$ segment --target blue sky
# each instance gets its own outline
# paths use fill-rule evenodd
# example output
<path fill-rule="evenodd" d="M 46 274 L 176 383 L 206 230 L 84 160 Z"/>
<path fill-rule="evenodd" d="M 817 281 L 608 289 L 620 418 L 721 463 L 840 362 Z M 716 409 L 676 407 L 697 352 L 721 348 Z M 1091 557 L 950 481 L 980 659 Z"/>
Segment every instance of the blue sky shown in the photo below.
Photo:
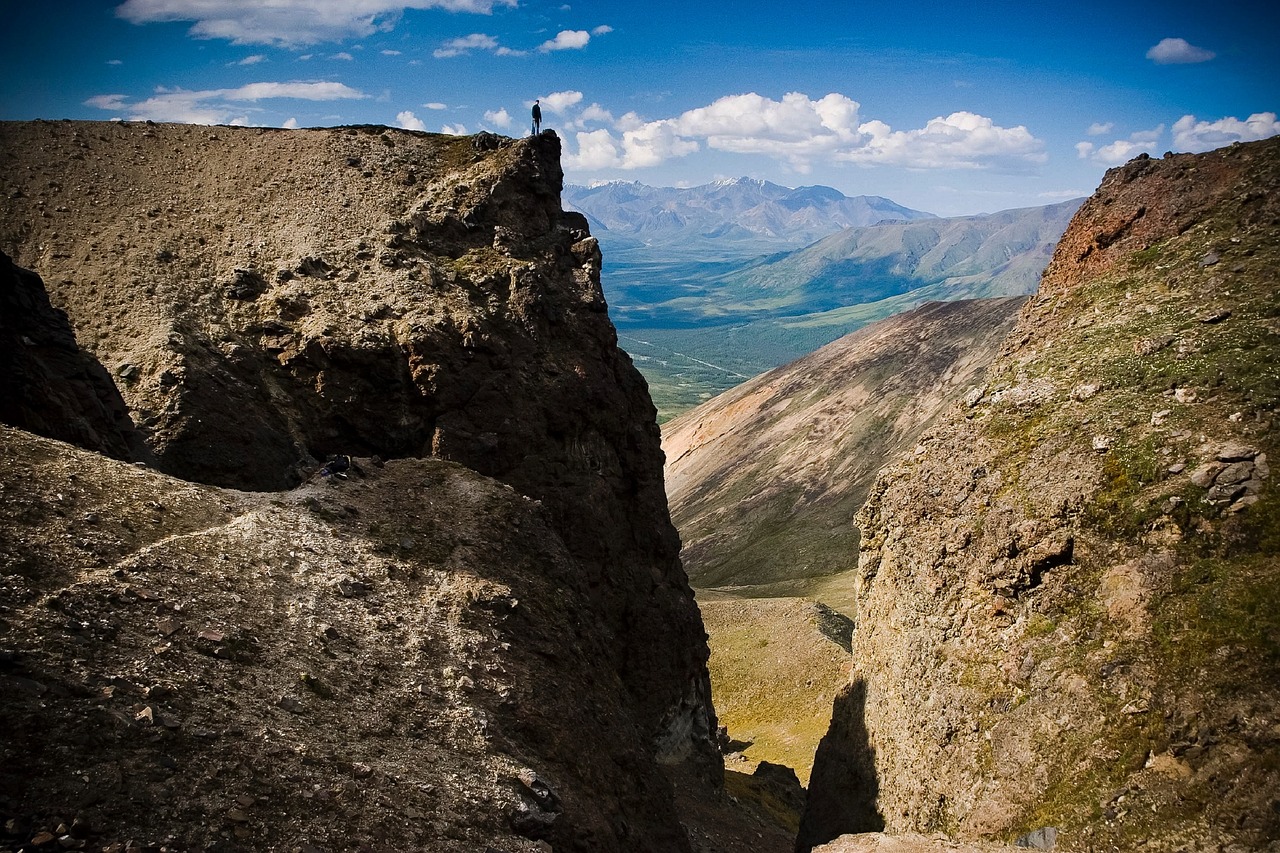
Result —
<path fill-rule="evenodd" d="M 9 34 L 0 57 L 0 119 L 140 119 L 296 127 L 373 123 L 451 133 L 527 133 L 532 99 L 541 98 L 545 124 L 562 136 L 567 179 L 579 183 L 620 178 L 655 185 L 691 185 L 744 175 L 788 185 L 827 184 L 851 195 L 882 195 L 914 208 L 950 216 L 1041 204 L 1092 193 L 1106 168 L 1144 152 L 1197 151 L 1280 133 L 1280 35 L 1270 3 L 996 2 L 697 2 L 542 2 L 535 0 L 165 0 L 23 2 L 1 0 Z"/>

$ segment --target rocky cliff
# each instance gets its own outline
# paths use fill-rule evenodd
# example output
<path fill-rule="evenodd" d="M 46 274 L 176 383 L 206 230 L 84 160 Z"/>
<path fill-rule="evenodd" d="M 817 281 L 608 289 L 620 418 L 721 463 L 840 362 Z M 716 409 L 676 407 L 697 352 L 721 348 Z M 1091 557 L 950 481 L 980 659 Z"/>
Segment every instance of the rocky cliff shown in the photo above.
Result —
<path fill-rule="evenodd" d="M 1268 465 L 1277 447 L 1280 229 L 1280 139 L 1202 154 L 1141 158 L 1112 171 L 1076 215 L 981 389 L 880 474 L 858 521 L 862 529 L 853 677 L 816 759 L 801 848 L 856 830 L 945 831 L 961 837 L 1010 839 L 1038 828 L 1037 844 L 1055 836 L 1058 850 L 1273 849 L 1280 832 L 1280 559 L 1280 508 Z"/>
<path fill-rule="evenodd" d="M 600 254 L 581 217 L 561 212 L 558 139 L 449 138 L 377 128 L 295 131 L 35 121 L 0 125 L 0 248 L 43 276 L 83 347 L 109 369 L 154 458 L 155 474 L 6 431 L 5 676 L 29 701 L 6 703 L 5 806 L 16 834 L 75 815 L 108 835 L 260 849 L 412 844 L 472 850 L 483 837 L 548 839 L 559 849 L 682 849 L 687 843 L 659 765 L 684 765 L 711 783 L 719 776 L 702 627 L 678 558 L 678 540 L 667 515 L 656 423 L 643 381 L 617 346 L 599 286 Z M 348 481 L 315 476 L 321 462 L 337 453 L 366 460 Z M 353 731 L 307 739 L 328 725 Z M 430 770 L 432 748 L 453 751 Z"/>
<path fill-rule="evenodd" d="M 79 347 L 66 314 L 52 307 L 42 281 L 32 272 L 18 267 L 0 251 L 0 422 L 101 452 L 118 459 L 148 458 L 149 453 L 119 392 L 104 368 Z"/>

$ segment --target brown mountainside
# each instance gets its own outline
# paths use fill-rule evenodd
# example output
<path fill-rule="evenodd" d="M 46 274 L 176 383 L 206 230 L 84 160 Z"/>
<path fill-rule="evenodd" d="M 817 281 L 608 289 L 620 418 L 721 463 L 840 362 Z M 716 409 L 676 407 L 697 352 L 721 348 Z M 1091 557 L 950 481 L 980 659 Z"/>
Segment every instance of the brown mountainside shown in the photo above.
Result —
<path fill-rule="evenodd" d="M 155 472 L 84 454 L 13 429 L 4 432 L 3 639 L 6 731 L 0 803 L 17 844 L 67 824 L 71 842 L 140 840 L 180 849 L 535 849 L 540 838 L 560 849 L 683 850 L 689 843 L 662 767 L 712 797 L 719 776 L 702 625 L 685 578 L 663 491 L 658 430 L 643 381 L 617 346 L 599 287 L 600 254 L 581 217 L 560 211 L 559 141 L 550 132 L 529 140 L 451 138 L 378 128 L 296 131 L 64 122 L 0 123 L 0 249 L 41 275 L 85 351 L 108 369 L 146 444 Z M 316 478 L 320 461 L 344 452 L 364 461 L 349 480 Z M 7 344 L 53 364 L 19 337 Z M 75 377 L 47 369 L 51 387 Z M 106 418 L 130 434 L 106 399 Z"/>
<path fill-rule="evenodd" d="M 814 592 L 815 580 L 852 568 L 859 532 L 849 521 L 865 499 L 882 460 L 911 445 L 935 417 L 977 381 L 1011 326 L 1022 297 L 981 301 L 932 303 L 852 333 L 799 360 L 742 384 L 663 426 L 668 498 L 684 545 L 683 558 L 692 583 L 699 588 L 732 587 L 738 595 L 790 595 Z"/>
<path fill-rule="evenodd" d="M 921 437 L 918 447 L 882 471 L 858 520 L 862 532 L 852 679 L 816 759 L 800 847 L 853 831 L 947 832 L 966 838 L 1012 838 L 1038 828 L 1062 850 L 1275 850 L 1280 833 L 1280 508 L 1267 459 L 1275 459 L 1280 331 L 1280 139 L 1202 154 L 1139 159 L 1111 172 L 1074 218 L 1034 296 L 976 394 Z"/>

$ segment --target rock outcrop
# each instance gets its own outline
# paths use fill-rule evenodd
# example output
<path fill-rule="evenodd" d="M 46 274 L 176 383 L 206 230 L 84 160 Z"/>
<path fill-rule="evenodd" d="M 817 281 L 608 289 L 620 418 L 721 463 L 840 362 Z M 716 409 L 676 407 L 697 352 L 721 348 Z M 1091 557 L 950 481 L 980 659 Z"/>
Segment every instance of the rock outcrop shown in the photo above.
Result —
<path fill-rule="evenodd" d="M 418 666 L 424 697 L 457 689 L 494 692 L 496 701 L 446 713 L 479 756 L 468 778 L 507 778 L 517 762 L 519 786 L 477 789 L 480 802 L 532 804 L 529 818 L 506 819 L 523 837 L 551 839 L 558 849 L 681 849 L 687 842 L 674 819 L 671 789 L 655 768 L 666 763 L 713 784 L 719 777 L 702 626 L 681 566 L 663 491 L 658 429 L 644 383 L 617 345 L 599 286 L 600 253 L 581 216 L 560 211 L 559 140 L 550 132 L 529 140 L 448 138 L 380 128 L 298 131 L 60 122 L 1 124 L 0 247 L 43 275 L 83 346 L 111 371 L 162 472 L 205 487 L 183 485 L 151 473 L 93 473 L 150 497 L 81 509 L 69 485 L 56 500 L 77 502 L 72 561 L 15 544 L 3 569 L 24 608 L 66 596 L 70 623 L 132 640 L 74 662 L 66 649 L 21 632 L 44 630 L 33 609 L 16 620 L 26 681 L 59 697 L 50 721 L 119 674 L 133 714 L 158 664 L 143 655 L 151 627 L 118 625 L 135 571 L 160 590 L 142 609 L 203 597 L 208 582 L 254 590 L 207 620 L 221 640 L 200 639 L 204 626 L 184 626 L 180 696 L 196 718 L 206 691 L 237 708 L 231 728 L 271 742 L 309 766 L 299 727 L 237 719 L 264 710 L 246 698 L 297 655 L 320 654 L 295 690 L 356 696 L 360 665 L 338 670 L 309 619 L 339 620 L 375 601 L 371 624 L 415 648 L 430 634 L 429 613 L 400 612 L 437 599 L 471 627 L 453 639 L 471 650 L 434 682 Z M 49 812 L 75 802 L 73 768 L 110 755 L 110 743 L 66 744 L 83 762 L 58 760 L 56 738 L 37 752 L 49 784 L 23 793 L 15 775 L 6 777 L 10 808 Z M 388 460 L 371 506 L 324 491 L 280 492 L 304 482 L 333 454 Z M 233 647 L 265 663 L 255 679 L 192 665 L 184 656 Z M 406 710 L 368 725 L 399 748 L 443 721 Z M 530 653 L 510 678 L 534 691 L 508 708 L 492 666 L 525 639 Z M 528 571 L 533 593 L 453 591 L 453 564 L 489 582 L 518 587 L 502 573 Z M 475 849 L 474 826 L 447 805 L 409 841 L 457 831 L 458 849 Z M 193 765 L 219 746 L 185 724 L 147 729 L 148 741 L 176 737 Z M 291 510 L 257 527 L 276 502 L 295 508 L 307 509 L 332 529 L 289 545 L 291 527 L 308 531 L 307 513 Z M 163 523 L 177 493 L 203 502 L 188 530 Z M 138 829 L 186 825 L 173 807 L 128 813 Z M 13 530 L 67 522 L 56 510 L 9 517 Z M 12 433 L 5 440 L 15 458 L 58 456 Z M 422 552 L 436 516 L 468 522 Z M 393 839 L 351 817 L 340 838 Z M 45 507 L 47 488 L 29 477 L 22 493 L 28 506 Z M 498 482 L 537 504 L 535 521 L 503 496 Z M 30 732 L 38 703 L 14 708 L 10 724 Z M 218 514 L 223 506 L 246 508 L 249 533 Z M 447 801 L 448 771 L 421 789 Z M 225 835 L 213 822 L 191 834 L 213 844 Z M 530 544 L 507 525 L 547 527 Z M 324 553 L 325 572 L 313 579 L 309 547 Z M 396 652 L 379 647 L 368 667 L 389 666 Z M 392 600 L 378 603 L 383 577 L 394 578 Z M 198 802 L 186 815 L 205 824 L 209 806 Z M 449 471 L 446 493 L 432 492 L 438 471 Z M 256 850 L 286 845 L 253 833 Z M 538 628 L 515 628 L 524 612 Z M 395 558 L 364 559 L 382 547 Z M 265 491 L 254 499 L 226 488 Z"/>
<path fill-rule="evenodd" d="M 850 831 L 947 832 L 960 838 L 1012 839 L 1039 829 L 1062 850 L 1271 849 L 1280 834 L 1280 559 L 1280 505 L 1270 474 L 1280 402 L 1276 270 L 1280 265 L 1280 139 L 1204 153 L 1140 159 L 1111 171 L 1076 216 L 983 386 L 879 476 L 859 519 L 862 532 L 853 679 L 859 700 L 843 702 L 817 757 L 802 840 L 811 845 Z"/>
<path fill-rule="evenodd" d="M 147 458 L 149 454 L 112 379 L 101 365 L 78 346 L 66 314 L 52 307 L 40 276 L 16 266 L 8 256 L 0 252 L 0 422 L 124 460 Z"/>
<path fill-rule="evenodd" d="M 679 850 L 688 844 L 614 662 L 614 637 L 595 616 L 586 575 L 557 534 L 548 507 L 461 466 L 439 460 L 362 461 L 343 482 L 321 480 L 284 493 L 246 493 L 193 484 L 0 427 L 3 466 L 0 685 L 4 693 L 0 848 L 40 849 L 41 836 L 63 849 L 111 849 L 112 844 L 174 850 L 547 850 Z"/>

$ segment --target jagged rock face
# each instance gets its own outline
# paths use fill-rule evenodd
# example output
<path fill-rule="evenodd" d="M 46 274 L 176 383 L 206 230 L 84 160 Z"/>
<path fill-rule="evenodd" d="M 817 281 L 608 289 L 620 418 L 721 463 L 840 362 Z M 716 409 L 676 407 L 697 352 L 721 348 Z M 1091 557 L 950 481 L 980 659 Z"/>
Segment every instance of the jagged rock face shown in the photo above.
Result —
<path fill-rule="evenodd" d="M 2 751 L 0 845 L 21 845 L 51 833 L 96 850 L 129 841 L 176 850 L 547 850 L 665 851 L 687 849 L 666 782 L 658 772 L 612 661 L 614 637 L 597 618 L 585 574 L 558 536 L 546 507 L 462 466 L 438 460 L 358 461 L 346 480 L 318 481 L 286 493 L 245 493 L 192 484 L 0 426 L 4 497 L 0 503 Z"/>
<path fill-rule="evenodd" d="M 882 460 L 913 444 L 921 431 L 980 378 L 1011 326 L 1023 298 L 929 304 L 852 333 L 799 360 L 742 384 L 663 426 L 668 498 L 684 547 L 682 558 L 696 587 L 753 586 L 787 594 L 810 591 L 811 580 L 849 569 L 859 533 L 848 521 L 865 499 Z"/>
<path fill-rule="evenodd" d="M 636 719 L 660 762 L 694 761 L 712 779 L 720 772 L 706 670 L 705 636 L 679 560 L 678 539 L 667 514 L 655 413 L 643 381 L 618 346 L 599 285 L 601 255 L 581 216 L 560 211 L 559 140 L 550 132 L 530 140 L 462 139 L 375 128 L 301 131 L 57 122 L 0 124 L 0 147 L 11 155 L 0 181 L 0 246 L 53 282 L 51 297 L 70 317 L 82 344 L 113 372 L 163 471 L 197 482 L 247 489 L 280 489 L 295 485 L 330 453 L 437 458 L 458 462 L 541 502 L 580 571 L 592 613 L 607 634 L 611 673 L 621 674 Z"/>
<path fill-rule="evenodd" d="M 1274 363 L 1280 336 L 1275 270 L 1280 261 L 1280 139 L 1203 154 L 1139 160 L 1111 171 L 1068 228 L 1042 284 L 987 376 L 984 388 L 880 475 L 858 520 L 863 530 L 853 679 L 866 687 L 859 720 L 837 719 L 817 756 L 810 802 L 844 796 L 849 811 L 892 832 L 946 830 L 966 837 L 1013 837 L 1039 827 L 1055 826 L 1058 849 L 1261 849 L 1280 835 L 1280 647 L 1279 507 L 1267 460 L 1274 457 L 1280 382 Z M 811 809 L 802 834 L 812 842 L 875 825 L 850 827 Z M 858 773 L 827 773 L 845 762 Z M 872 784 L 849 784 L 861 772 Z"/>
<path fill-rule="evenodd" d="M 8 256 L 0 252 L 0 422 L 106 454 L 118 459 L 147 459 L 147 449 L 130 418 L 124 402 L 109 375 L 95 359 L 86 355 L 78 346 L 65 313 L 52 308 L 42 280 L 34 273 L 16 266 Z"/>

